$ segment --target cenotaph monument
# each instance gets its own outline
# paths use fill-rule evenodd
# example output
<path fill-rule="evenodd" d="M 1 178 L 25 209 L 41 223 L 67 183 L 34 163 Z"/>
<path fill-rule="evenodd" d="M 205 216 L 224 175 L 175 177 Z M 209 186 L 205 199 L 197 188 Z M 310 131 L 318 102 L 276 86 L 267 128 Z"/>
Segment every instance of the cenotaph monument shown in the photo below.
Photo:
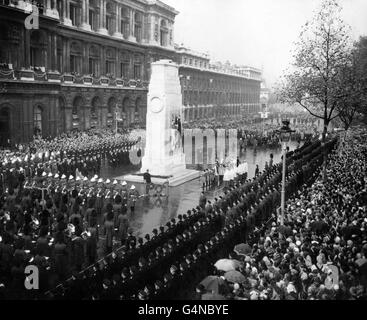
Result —
<path fill-rule="evenodd" d="M 170 60 L 160 60 L 151 64 L 151 76 L 147 100 L 146 133 L 146 142 L 144 154 L 142 160 L 142 167 L 140 173 L 129 175 L 124 177 L 125 181 L 139 182 L 143 182 L 142 174 L 148 169 L 152 177 L 152 182 L 158 184 L 168 182 L 170 186 L 176 186 L 188 181 L 196 178 L 200 175 L 199 171 L 186 169 L 185 155 L 183 151 L 181 119 L 183 119 L 182 97 L 178 71 L 178 65 Z"/>

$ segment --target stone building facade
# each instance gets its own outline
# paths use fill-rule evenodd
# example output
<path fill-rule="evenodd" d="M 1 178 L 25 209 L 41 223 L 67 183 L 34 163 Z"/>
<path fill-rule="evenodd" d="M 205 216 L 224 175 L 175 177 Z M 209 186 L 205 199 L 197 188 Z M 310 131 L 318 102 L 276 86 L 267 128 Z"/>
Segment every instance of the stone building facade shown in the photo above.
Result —
<path fill-rule="evenodd" d="M 184 115 L 187 121 L 210 113 L 214 116 L 252 110 L 250 106 L 259 102 L 260 83 L 240 73 L 239 69 L 229 71 L 211 64 L 207 55 L 190 52 L 194 65 L 184 62 L 184 55 L 189 56 L 189 50 L 174 45 L 174 21 L 178 11 L 157 0 L 36 0 L 37 6 L 33 5 L 27 0 L 0 0 L 0 145 L 30 141 L 36 132 L 46 137 L 75 129 L 83 130 L 95 127 L 114 126 L 116 118 L 120 119 L 119 124 L 124 127 L 145 125 L 147 90 L 149 82 L 151 62 L 161 59 L 170 59 L 180 64 L 181 83 L 183 88 L 184 103 L 187 108 Z M 24 23 L 38 13 L 31 22 L 31 29 Z"/>
<path fill-rule="evenodd" d="M 255 68 L 243 66 L 238 66 L 227 63 L 211 63 L 208 54 L 198 53 L 182 46 L 176 48 L 180 76 L 183 99 L 184 113 L 186 122 L 199 119 L 216 119 L 246 117 L 253 116 L 260 111 L 260 103 L 259 99 L 260 95 L 261 71 Z"/>

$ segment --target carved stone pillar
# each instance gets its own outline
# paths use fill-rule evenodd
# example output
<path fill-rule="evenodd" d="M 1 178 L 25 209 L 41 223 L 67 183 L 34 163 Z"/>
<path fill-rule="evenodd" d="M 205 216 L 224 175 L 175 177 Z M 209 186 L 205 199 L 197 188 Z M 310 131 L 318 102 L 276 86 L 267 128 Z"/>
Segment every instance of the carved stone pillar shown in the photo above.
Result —
<path fill-rule="evenodd" d="M 61 18 L 60 17 L 59 12 L 57 8 L 57 0 L 52 0 L 52 4 L 53 16 L 57 19 Z"/>
<path fill-rule="evenodd" d="M 64 72 L 70 72 L 70 43 L 68 39 L 66 38 L 64 38 L 63 41 L 63 66 Z"/>
<path fill-rule="evenodd" d="M 83 65 L 82 72 L 84 74 L 88 74 L 89 72 L 89 50 L 88 44 L 87 42 L 83 42 L 83 55 L 82 60 Z"/>
<path fill-rule="evenodd" d="M 148 17 L 149 21 L 149 27 L 150 25 L 149 32 L 150 35 L 149 40 L 149 44 L 154 45 L 159 45 L 159 41 L 158 43 L 159 38 L 158 21 L 157 17 L 155 15 L 151 15 Z"/>
<path fill-rule="evenodd" d="M 59 19 L 59 14 L 56 5 L 56 0 L 47 0 L 46 2 L 46 6 L 45 15 L 51 17 L 58 19 Z"/>
<path fill-rule="evenodd" d="M 106 28 L 106 0 L 100 0 L 100 5 L 99 22 L 99 26 L 98 33 L 106 35 L 108 35 L 108 31 Z"/>
<path fill-rule="evenodd" d="M 47 61 L 45 61 L 45 66 L 48 71 L 51 70 L 52 70 L 52 64 L 53 56 L 52 47 L 53 43 L 52 38 L 52 34 L 50 31 L 49 34 L 47 36 L 47 40 L 48 44 L 47 49 Z"/>
<path fill-rule="evenodd" d="M 91 27 L 89 23 L 89 0 L 82 0 L 82 23 L 80 28 L 87 31 L 91 31 Z"/>
<path fill-rule="evenodd" d="M 65 25 L 72 26 L 72 22 L 70 18 L 70 4 L 69 0 L 63 0 L 63 24 Z"/>
<path fill-rule="evenodd" d="M 130 32 L 128 40 L 134 42 L 136 42 L 136 38 L 134 34 L 135 26 L 135 20 L 134 18 L 135 14 L 135 10 L 131 9 L 129 11 L 130 15 L 129 26 L 129 32 Z"/>
<path fill-rule="evenodd" d="M 25 30 L 25 36 L 24 40 L 25 40 L 24 44 L 25 48 L 24 53 L 24 57 L 25 67 L 28 68 L 30 67 L 30 30 L 26 29 Z"/>
<path fill-rule="evenodd" d="M 113 35 L 114 37 L 121 38 L 122 40 L 123 36 L 121 32 L 121 7 L 119 3 L 116 3 L 116 8 L 115 25 L 115 31 Z"/>

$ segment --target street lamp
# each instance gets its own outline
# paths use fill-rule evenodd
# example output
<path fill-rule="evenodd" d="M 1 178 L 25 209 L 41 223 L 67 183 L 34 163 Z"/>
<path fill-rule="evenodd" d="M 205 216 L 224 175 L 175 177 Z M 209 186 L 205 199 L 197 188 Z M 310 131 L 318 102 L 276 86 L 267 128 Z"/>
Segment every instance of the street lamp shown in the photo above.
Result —
<path fill-rule="evenodd" d="M 289 142 L 291 135 L 292 132 L 295 132 L 295 130 L 291 130 L 289 126 L 290 122 L 289 120 L 282 120 L 283 126 L 276 132 L 280 134 L 280 138 L 282 143 L 283 155 L 283 159 L 282 180 L 281 201 L 281 213 L 280 224 L 284 226 L 285 197 L 285 193 L 286 165 L 286 161 L 287 143 Z"/>

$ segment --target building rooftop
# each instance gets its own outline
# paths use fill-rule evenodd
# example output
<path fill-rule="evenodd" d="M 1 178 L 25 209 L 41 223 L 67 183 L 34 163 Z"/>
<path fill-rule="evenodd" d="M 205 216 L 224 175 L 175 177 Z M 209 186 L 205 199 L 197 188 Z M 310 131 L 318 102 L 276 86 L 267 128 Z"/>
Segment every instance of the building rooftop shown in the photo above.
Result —
<path fill-rule="evenodd" d="M 176 9 L 168 5 L 161 1 L 157 0 L 143 0 L 146 4 L 151 5 L 155 5 L 159 7 L 167 10 L 175 14 L 176 15 L 180 14 L 179 13 Z"/>

